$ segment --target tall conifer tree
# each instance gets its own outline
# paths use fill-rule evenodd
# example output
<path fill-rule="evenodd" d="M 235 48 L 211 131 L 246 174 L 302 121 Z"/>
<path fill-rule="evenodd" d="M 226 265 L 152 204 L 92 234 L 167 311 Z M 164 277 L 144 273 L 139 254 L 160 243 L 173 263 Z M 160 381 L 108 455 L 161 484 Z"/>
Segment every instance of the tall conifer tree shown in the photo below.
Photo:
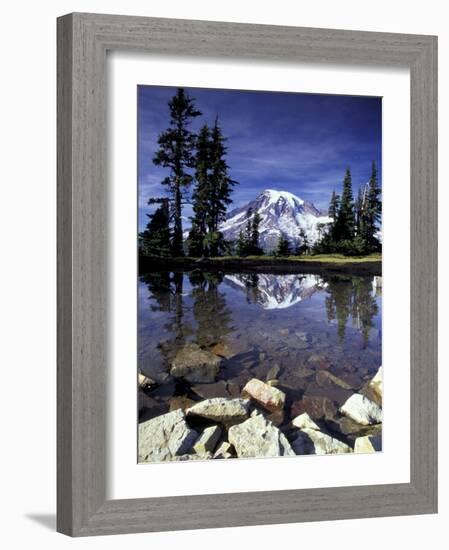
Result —
<path fill-rule="evenodd" d="M 158 137 L 159 148 L 153 159 L 154 164 L 170 169 L 170 174 L 161 182 L 169 188 L 171 212 L 173 220 L 173 227 L 171 247 L 173 256 L 183 256 L 182 207 L 183 195 L 192 182 L 192 175 L 187 171 L 194 166 L 194 152 L 196 137 L 188 128 L 193 119 L 202 113 L 194 107 L 194 100 L 190 98 L 183 88 L 179 88 L 175 96 L 169 101 L 170 127 Z"/>

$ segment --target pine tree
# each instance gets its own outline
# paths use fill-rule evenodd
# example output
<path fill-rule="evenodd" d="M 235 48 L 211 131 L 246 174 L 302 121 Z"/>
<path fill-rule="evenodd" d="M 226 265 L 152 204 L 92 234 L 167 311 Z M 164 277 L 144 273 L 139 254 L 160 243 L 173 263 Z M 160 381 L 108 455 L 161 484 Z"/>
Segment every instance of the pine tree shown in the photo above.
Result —
<path fill-rule="evenodd" d="M 226 217 L 227 206 L 232 202 L 231 198 L 232 188 L 237 182 L 231 179 L 229 175 L 229 167 L 225 159 L 227 149 L 225 145 L 226 138 L 224 138 L 217 116 L 211 132 L 210 145 L 210 173 L 209 196 L 209 206 L 207 218 L 209 233 L 214 234 L 210 236 L 211 246 L 210 255 L 217 255 L 223 238 L 218 229 L 220 223 L 224 221 Z"/>
<path fill-rule="evenodd" d="M 192 195 L 193 209 L 194 214 L 191 219 L 192 223 L 192 227 L 188 239 L 189 255 L 194 256 L 200 256 L 207 255 L 208 251 L 204 245 L 204 240 L 207 230 L 207 223 L 209 210 L 210 180 L 211 149 L 210 136 L 210 131 L 206 123 L 204 124 L 199 133 L 197 141 L 197 149 L 195 157 L 195 178 L 196 184 Z"/>
<path fill-rule="evenodd" d="M 364 229 L 363 236 L 368 250 L 372 251 L 380 248 L 380 244 L 376 236 L 378 225 L 381 219 L 382 205 L 380 196 L 381 194 L 381 190 L 378 183 L 377 170 L 374 160 L 372 163 L 372 170 L 370 179 L 368 183 L 368 187 L 365 198 L 365 202 L 363 210 L 363 219 Z"/>
<path fill-rule="evenodd" d="M 247 245 L 244 234 L 242 230 L 240 230 L 236 246 L 236 254 L 240 257 L 245 256 L 246 254 L 246 247 Z"/>
<path fill-rule="evenodd" d="M 158 137 L 159 148 L 153 159 L 153 164 L 170 169 L 170 173 L 162 182 L 168 189 L 170 197 L 172 215 L 174 224 L 171 245 L 172 255 L 177 256 L 183 256 L 182 206 L 183 194 L 190 185 L 193 179 L 188 169 L 193 167 L 194 163 L 193 153 L 195 146 L 196 136 L 188 129 L 192 119 L 202 114 L 194 105 L 194 100 L 190 98 L 183 88 L 179 88 L 175 96 L 169 101 L 170 127 Z"/>
<path fill-rule="evenodd" d="M 362 188 L 359 188 L 357 198 L 355 204 L 355 235 L 361 235 L 363 230 L 363 215 L 364 197 L 363 193 Z"/>
<path fill-rule="evenodd" d="M 252 222 L 251 227 L 250 243 L 250 248 L 249 253 L 252 255 L 262 255 L 263 251 L 259 244 L 259 228 L 261 220 L 261 215 L 257 212 L 255 212 Z"/>
<path fill-rule="evenodd" d="M 164 198 L 155 198 L 148 201 L 149 204 L 161 204 L 152 215 L 147 215 L 150 220 L 147 225 L 145 230 L 139 234 L 139 248 L 140 254 L 145 255 L 167 256 L 170 255 L 170 241 L 169 218 L 169 210 L 168 199 Z"/>
<path fill-rule="evenodd" d="M 290 250 L 290 244 L 283 234 L 282 233 L 279 239 L 276 251 L 276 255 L 279 256 L 289 256 L 291 251 Z"/>
<path fill-rule="evenodd" d="M 352 189 L 352 177 L 349 168 L 347 168 L 343 184 L 343 188 L 338 213 L 334 227 L 334 236 L 336 241 L 351 241 L 354 236 L 355 222 L 354 207 L 354 203 Z"/>
<path fill-rule="evenodd" d="M 335 190 L 333 190 L 330 202 L 328 212 L 328 214 L 331 219 L 332 217 L 334 224 L 337 218 L 339 207 L 339 197 L 336 193 Z"/>

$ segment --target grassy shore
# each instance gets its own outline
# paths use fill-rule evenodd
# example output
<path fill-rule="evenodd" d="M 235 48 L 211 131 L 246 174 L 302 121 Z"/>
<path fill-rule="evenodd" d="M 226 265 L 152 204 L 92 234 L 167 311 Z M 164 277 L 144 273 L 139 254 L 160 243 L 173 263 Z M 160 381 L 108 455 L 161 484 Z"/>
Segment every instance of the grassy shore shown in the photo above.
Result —
<path fill-rule="evenodd" d="M 279 257 L 271 256 L 250 256 L 246 257 L 228 256 L 205 258 L 182 257 L 178 258 L 164 258 L 144 256 L 139 258 L 139 271 L 143 273 L 148 271 L 167 270 L 183 270 L 190 271 L 194 269 L 218 269 L 229 272 L 246 272 L 289 273 L 301 272 L 305 273 L 336 272 L 358 275 L 381 275 L 382 260 L 380 254 L 373 254 L 365 256 L 346 256 L 339 254 L 316 255 Z"/>

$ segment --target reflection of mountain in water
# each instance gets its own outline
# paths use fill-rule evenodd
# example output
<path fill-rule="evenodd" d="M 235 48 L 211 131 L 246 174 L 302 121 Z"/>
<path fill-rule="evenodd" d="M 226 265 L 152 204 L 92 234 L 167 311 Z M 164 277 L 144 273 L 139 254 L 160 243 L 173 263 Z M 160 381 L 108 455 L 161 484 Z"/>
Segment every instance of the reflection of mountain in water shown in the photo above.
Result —
<path fill-rule="evenodd" d="M 224 281 L 232 287 L 245 292 L 247 300 L 252 303 L 259 303 L 265 309 L 284 309 L 290 307 L 299 302 L 310 297 L 318 290 L 325 288 L 326 284 L 319 276 L 311 274 L 303 275 L 285 275 L 263 274 L 234 274 L 225 276 Z"/>

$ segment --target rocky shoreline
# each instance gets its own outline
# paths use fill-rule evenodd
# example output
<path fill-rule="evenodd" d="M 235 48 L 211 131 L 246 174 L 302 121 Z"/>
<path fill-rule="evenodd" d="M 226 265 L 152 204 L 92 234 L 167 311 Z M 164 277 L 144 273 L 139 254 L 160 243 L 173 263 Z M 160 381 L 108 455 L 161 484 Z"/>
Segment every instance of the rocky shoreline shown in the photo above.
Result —
<path fill-rule="evenodd" d="M 188 343 L 176 355 L 170 363 L 170 376 L 194 388 L 199 400 L 193 400 L 184 395 L 172 396 L 169 401 L 169 411 L 139 423 L 139 463 L 173 461 L 289 456 L 312 454 L 365 453 L 379 451 L 382 446 L 382 366 L 374 376 L 358 387 L 350 376 L 338 376 L 329 371 L 330 363 L 316 357 L 315 371 L 297 373 L 313 379 L 316 395 L 302 395 L 300 399 L 291 400 L 288 386 L 278 379 L 279 370 L 275 365 L 267 372 L 265 380 L 255 377 L 245 381 L 243 385 L 216 379 L 223 362 L 232 354 L 224 344 L 217 344 L 212 350 L 204 349 L 194 343 Z M 142 412 L 151 404 L 151 395 L 158 386 L 152 379 L 139 373 L 139 403 Z M 326 396 L 330 387 L 338 398 L 332 399 Z"/>

